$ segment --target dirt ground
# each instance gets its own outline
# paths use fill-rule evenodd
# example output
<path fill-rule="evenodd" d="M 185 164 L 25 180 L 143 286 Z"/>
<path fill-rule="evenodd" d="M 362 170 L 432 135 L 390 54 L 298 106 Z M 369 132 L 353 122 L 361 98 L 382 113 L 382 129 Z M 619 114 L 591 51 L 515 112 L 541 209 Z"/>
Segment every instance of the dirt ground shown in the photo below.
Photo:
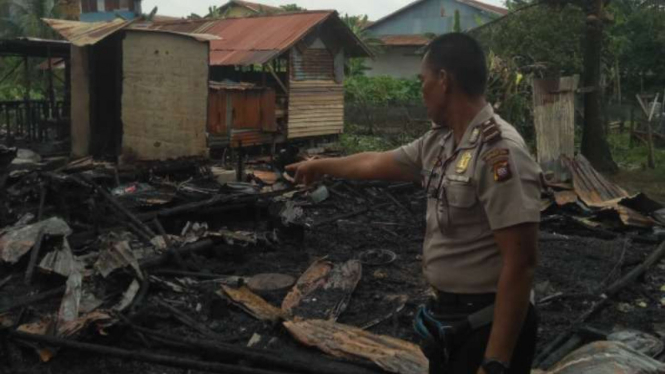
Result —
<path fill-rule="evenodd" d="M 394 205 L 305 231 L 303 241 L 298 240 L 298 232 L 287 235 L 279 246 L 268 248 L 259 246 L 190 257 L 186 259 L 190 267 L 204 273 L 245 276 L 268 272 L 299 276 L 314 260 L 325 257 L 334 262 L 341 262 L 358 257 L 361 252 L 371 249 L 386 249 L 397 253 L 397 258 L 393 263 L 382 266 L 364 266 L 362 278 L 346 311 L 340 316 L 339 323 L 360 325 L 386 314 L 386 295 L 408 295 L 405 309 L 368 330 L 375 333 L 386 334 L 416 342 L 417 338 L 412 328 L 412 320 L 418 306 L 427 299 L 427 286 L 420 269 L 425 206 L 422 192 L 410 188 L 395 196 L 410 212 Z M 598 299 L 599 291 L 641 262 L 657 247 L 654 243 L 640 243 L 635 233 L 610 240 L 595 238 L 593 233 L 557 223 L 544 223 L 540 245 L 540 260 L 535 283 L 537 301 L 560 292 L 567 294 L 588 294 L 572 298 L 565 298 L 538 306 L 541 319 L 539 349 L 567 328 Z M 182 336 L 197 336 L 196 332 L 174 320 L 157 305 L 157 300 L 167 300 L 177 303 L 182 311 L 235 344 L 246 345 L 254 333 L 264 336 L 261 347 L 282 351 L 285 355 L 321 354 L 313 350 L 301 347 L 279 326 L 273 326 L 255 320 L 217 295 L 218 285 L 200 279 L 187 287 L 185 292 L 179 293 L 165 287 L 152 290 L 143 305 L 131 318 L 136 324 Z M 48 363 L 40 363 L 34 349 L 7 341 L 0 349 L 0 373 L 15 374 L 41 373 L 57 374 L 110 373 L 145 374 L 198 373 L 63 349 Z M 589 320 L 589 325 L 607 331 L 629 328 L 654 333 L 665 333 L 664 293 L 660 290 L 665 283 L 665 263 L 661 262 L 635 284 L 624 291 L 600 313 Z M 126 326 L 119 325 L 108 329 L 103 337 L 89 332 L 79 339 L 137 351 L 146 350 L 140 338 Z M 306 210 L 308 217 L 314 222 L 357 209 L 364 204 L 369 207 L 373 205 L 371 197 L 364 201 L 357 198 L 344 199 L 334 196 L 320 206 Z M 269 221 L 254 222 L 254 213 L 237 212 L 226 216 L 215 215 L 214 221 L 232 230 L 249 229 L 260 231 L 269 229 Z M 17 296 L 18 289 L 0 290 L 0 297 Z M 283 295 L 273 295 L 267 300 L 278 306 Z M 150 351 L 168 354 L 168 350 L 153 344 Z M 45 304 L 28 309 L 27 313 L 37 313 Z M 173 224 L 168 230 L 176 232 L 178 224 Z M 176 278 L 158 274 L 162 279 L 171 280 Z M 190 352 L 192 358 L 201 357 L 195 352 Z M 10 268 L 2 268 L 0 273 L 14 270 Z"/>

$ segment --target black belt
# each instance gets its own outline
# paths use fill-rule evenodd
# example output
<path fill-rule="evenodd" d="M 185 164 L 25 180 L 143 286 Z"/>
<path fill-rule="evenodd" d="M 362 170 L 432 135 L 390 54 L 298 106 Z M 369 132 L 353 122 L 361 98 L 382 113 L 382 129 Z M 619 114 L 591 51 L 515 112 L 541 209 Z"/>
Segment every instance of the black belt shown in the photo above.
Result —
<path fill-rule="evenodd" d="M 444 292 L 434 289 L 434 299 L 435 303 L 444 306 L 466 306 L 471 304 L 474 305 L 488 305 L 494 303 L 496 298 L 496 293 L 472 294 L 461 294 Z"/>

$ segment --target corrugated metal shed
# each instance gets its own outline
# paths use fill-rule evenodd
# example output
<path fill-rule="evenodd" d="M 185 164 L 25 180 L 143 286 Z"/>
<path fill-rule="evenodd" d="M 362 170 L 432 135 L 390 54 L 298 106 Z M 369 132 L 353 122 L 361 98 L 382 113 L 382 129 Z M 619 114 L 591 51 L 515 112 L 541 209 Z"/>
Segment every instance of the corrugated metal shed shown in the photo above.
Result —
<path fill-rule="evenodd" d="M 306 12 L 242 18 L 236 18 L 213 20 L 188 20 L 169 22 L 159 22 L 145 26 L 150 29 L 180 32 L 191 34 L 210 34 L 218 36 L 223 39 L 211 42 L 210 51 L 210 66 L 225 66 L 263 64 L 277 57 L 291 48 L 317 26 L 329 21 L 335 29 L 336 36 L 343 41 L 347 42 L 345 50 L 348 57 L 364 57 L 372 55 L 364 45 L 340 19 L 335 11 L 312 11 Z"/>

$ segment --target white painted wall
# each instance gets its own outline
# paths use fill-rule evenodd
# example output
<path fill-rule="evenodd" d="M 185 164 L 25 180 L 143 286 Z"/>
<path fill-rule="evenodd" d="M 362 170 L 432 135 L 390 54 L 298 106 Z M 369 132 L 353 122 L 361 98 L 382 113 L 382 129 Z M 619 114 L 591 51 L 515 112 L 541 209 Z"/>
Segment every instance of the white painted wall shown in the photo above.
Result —
<path fill-rule="evenodd" d="M 372 69 L 367 71 L 366 75 L 372 77 L 388 75 L 397 78 L 401 78 L 414 79 L 420 73 L 420 65 L 422 57 L 415 54 L 416 47 L 396 47 L 392 48 L 386 48 L 383 53 L 376 56 L 374 60 L 366 59 L 366 65 Z"/>

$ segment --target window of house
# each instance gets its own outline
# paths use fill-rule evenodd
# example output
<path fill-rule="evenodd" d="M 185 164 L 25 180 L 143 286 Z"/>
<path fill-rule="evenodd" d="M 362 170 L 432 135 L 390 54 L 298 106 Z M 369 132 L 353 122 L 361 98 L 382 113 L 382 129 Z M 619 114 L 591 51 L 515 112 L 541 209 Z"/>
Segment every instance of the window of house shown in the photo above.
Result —
<path fill-rule="evenodd" d="M 100 12 L 104 12 L 105 10 L 105 0 L 97 0 L 97 11 Z"/>
<path fill-rule="evenodd" d="M 81 9 L 83 13 L 97 12 L 98 8 L 98 0 L 82 0 L 81 3 Z"/>
<path fill-rule="evenodd" d="M 118 0 L 105 0 L 105 7 L 106 11 L 114 11 L 120 9 L 120 1 Z"/>
<path fill-rule="evenodd" d="M 130 0 L 120 0 L 119 7 L 120 10 L 130 10 Z"/>

